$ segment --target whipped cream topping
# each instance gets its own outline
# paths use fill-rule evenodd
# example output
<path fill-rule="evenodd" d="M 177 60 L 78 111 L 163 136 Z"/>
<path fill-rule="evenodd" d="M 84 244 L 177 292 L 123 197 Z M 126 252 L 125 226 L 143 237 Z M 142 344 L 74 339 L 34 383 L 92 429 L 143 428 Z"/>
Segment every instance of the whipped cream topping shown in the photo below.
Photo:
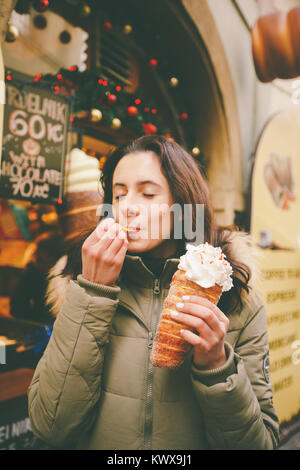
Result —
<path fill-rule="evenodd" d="M 191 244 L 186 245 L 187 252 L 180 257 L 178 268 L 185 271 L 187 279 L 196 283 L 202 287 L 207 288 L 211 287 L 217 284 L 221 286 L 223 292 L 230 290 L 233 285 L 231 275 L 233 271 L 231 266 L 227 260 L 220 247 L 214 247 L 206 242 L 206 243 L 195 246 Z"/>

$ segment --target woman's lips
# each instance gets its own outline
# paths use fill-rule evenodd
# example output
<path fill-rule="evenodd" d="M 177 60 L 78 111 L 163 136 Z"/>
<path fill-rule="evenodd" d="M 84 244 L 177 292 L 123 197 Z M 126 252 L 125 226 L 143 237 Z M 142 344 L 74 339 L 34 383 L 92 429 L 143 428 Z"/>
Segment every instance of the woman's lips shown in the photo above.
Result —
<path fill-rule="evenodd" d="M 140 238 L 140 233 L 141 229 L 139 228 L 129 228 L 128 233 L 127 231 L 127 235 L 128 239 L 130 239 L 134 240 Z"/>
<path fill-rule="evenodd" d="M 121 226 L 122 229 L 127 232 L 131 232 L 134 233 L 139 231 L 142 229 L 139 227 L 129 227 Z"/>

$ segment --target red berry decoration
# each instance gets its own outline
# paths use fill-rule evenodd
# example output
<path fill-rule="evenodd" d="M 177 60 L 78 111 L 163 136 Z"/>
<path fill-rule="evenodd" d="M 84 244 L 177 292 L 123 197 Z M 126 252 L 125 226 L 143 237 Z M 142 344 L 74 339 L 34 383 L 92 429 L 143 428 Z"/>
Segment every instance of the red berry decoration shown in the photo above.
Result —
<path fill-rule="evenodd" d="M 182 121 L 183 119 L 184 121 L 188 119 L 189 117 L 190 116 L 186 113 L 182 113 L 180 117 Z"/>
<path fill-rule="evenodd" d="M 138 114 L 138 110 L 136 106 L 129 106 L 127 110 L 129 116 L 133 116 L 132 117 L 137 115 Z"/>
<path fill-rule="evenodd" d="M 109 22 L 105 22 L 103 26 L 104 26 L 104 31 L 106 32 L 110 32 L 112 29 L 112 24 Z"/>
<path fill-rule="evenodd" d="M 49 6 L 49 0 L 36 0 L 33 2 L 33 6 L 35 10 L 41 13 L 42 12 L 46 11 Z"/>
<path fill-rule="evenodd" d="M 150 67 L 154 69 L 157 67 L 158 63 L 159 62 L 155 59 L 151 59 L 149 62 Z"/>
<path fill-rule="evenodd" d="M 158 129 L 157 128 L 156 126 L 150 123 L 144 123 L 142 124 L 146 135 L 157 134 Z"/>
<path fill-rule="evenodd" d="M 115 103 L 117 100 L 117 99 L 116 95 L 112 94 L 109 94 L 107 97 L 109 102 L 111 103 Z"/>

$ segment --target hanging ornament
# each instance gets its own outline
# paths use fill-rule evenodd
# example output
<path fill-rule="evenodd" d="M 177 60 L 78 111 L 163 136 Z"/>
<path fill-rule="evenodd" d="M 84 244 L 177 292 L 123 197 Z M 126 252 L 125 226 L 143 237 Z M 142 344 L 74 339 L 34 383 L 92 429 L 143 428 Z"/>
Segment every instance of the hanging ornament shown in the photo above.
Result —
<path fill-rule="evenodd" d="M 81 15 L 86 17 L 90 15 L 91 13 L 91 9 L 89 5 L 86 4 L 82 6 L 81 11 Z"/>
<path fill-rule="evenodd" d="M 138 110 L 136 106 L 129 106 L 127 110 L 128 114 L 128 115 L 132 117 L 137 115 L 138 114 Z"/>
<path fill-rule="evenodd" d="M 176 87 L 178 86 L 179 81 L 177 77 L 171 77 L 169 81 L 170 85 L 175 88 Z"/>
<path fill-rule="evenodd" d="M 35 0 L 33 3 L 33 5 L 34 9 L 40 13 L 45 12 L 49 6 L 49 0 Z"/>
<path fill-rule="evenodd" d="M 181 120 L 186 121 L 189 117 L 189 115 L 185 112 L 181 114 L 180 118 Z"/>
<path fill-rule="evenodd" d="M 36 74 L 36 75 L 33 80 L 35 82 L 37 82 L 41 79 L 42 75 L 43 74 L 40 73 Z"/>
<path fill-rule="evenodd" d="M 124 26 L 123 31 L 125 35 L 130 35 L 132 33 L 132 29 L 133 29 L 131 25 L 128 24 Z"/>
<path fill-rule="evenodd" d="M 109 93 L 107 96 L 108 101 L 111 103 L 115 103 L 117 100 L 117 99 L 116 95 Z"/>
<path fill-rule="evenodd" d="M 107 21 L 107 22 L 104 23 L 103 27 L 105 32 L 107 33 L 111 31 L 112 29 L 112 25 L 111 23 Z"/>
<path fill-rule="evenodd" d="M 101 121 L 102 117 L 103 117 L 102 112 L 98 109 L 97 108 L 93 108 L 90 113 L 90 120 L 93 122 L 97 122 Z"/>
<path fill-rule="evenodd" d="M 68 44 L 71 40 L 71 35 L 68 31 L 64 30 L 66 31 L 62 31 L 59 36 L 59 39 L 62 44 Z"/>
<path fill-rule="evenodd" d="M 157 67 L 158 63 L 159 62 L 155 59 L 151 59 L 149 62 L 150 67 L 153 69 L 155 69 Z"/>
<path fill-rule="evenodd" d="M 42 15 L 35 15 L 33 19 L 33 23 L 36 28 L 42 30 L 46 28 L 47 24 L 47 19 Z"/>
<path fill-rule="evenodd" d="M 192 150 L 192 155 L 194 156 L 198 156 L 200 155 L 200 151 L 199 147 L 195 146 Z"/>
<path fill-rule="evenodd" d="M 116 130 L 117 130 L 121 127 L 122 123 L 120 119 L 119 118 L 115 118 L 112 120 L 111 127 Z"/>
<path fill-rule="evenodd" d="M 19 36 L 19 32 L 17 27 L 13 25 L 10 24 L 8 27 L 6 34 L 5 41 L 9 43 L 15 42 L 16 40 Z"/>
<path fill-rule="evenodd" d="M 146 135 L 156 134 L 158 130 L 156 126 L 150 123 L 143 123 L 143 127 Z"/>

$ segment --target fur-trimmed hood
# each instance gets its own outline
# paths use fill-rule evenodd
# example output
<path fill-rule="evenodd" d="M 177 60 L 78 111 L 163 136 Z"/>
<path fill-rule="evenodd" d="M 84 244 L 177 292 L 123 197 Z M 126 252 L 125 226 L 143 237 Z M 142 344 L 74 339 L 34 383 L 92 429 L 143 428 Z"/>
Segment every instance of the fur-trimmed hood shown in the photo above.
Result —
<path fill-rule="evenodd" d="M 259 282 L 260 274 L 261 258 L 258 251 L 254 249 L 252 239 L 249 233 L 242 231 L 231 231 L 228 238 L 229 245 L 226 249 L 226 254 L 227 258 L 232 258 L 242 263 L 248 267 L 251 273 L 251 277 L 248 285 L 253 288 L 256 283 Z M 61 274 L 67 263 L 67 256 L 63 255 L 51 269 L 48 274 L 48 284 L 46 294 L 46 303 L 50 308 L 51 312 L 55 317 L 59 313 L 65 298 L 66 288 L 72 276 L 62 276 Z M 126 258 L 134 258 L 131 256 L 126 254 Z M 242 298 L 245 292 L 242 289 Z"/>

